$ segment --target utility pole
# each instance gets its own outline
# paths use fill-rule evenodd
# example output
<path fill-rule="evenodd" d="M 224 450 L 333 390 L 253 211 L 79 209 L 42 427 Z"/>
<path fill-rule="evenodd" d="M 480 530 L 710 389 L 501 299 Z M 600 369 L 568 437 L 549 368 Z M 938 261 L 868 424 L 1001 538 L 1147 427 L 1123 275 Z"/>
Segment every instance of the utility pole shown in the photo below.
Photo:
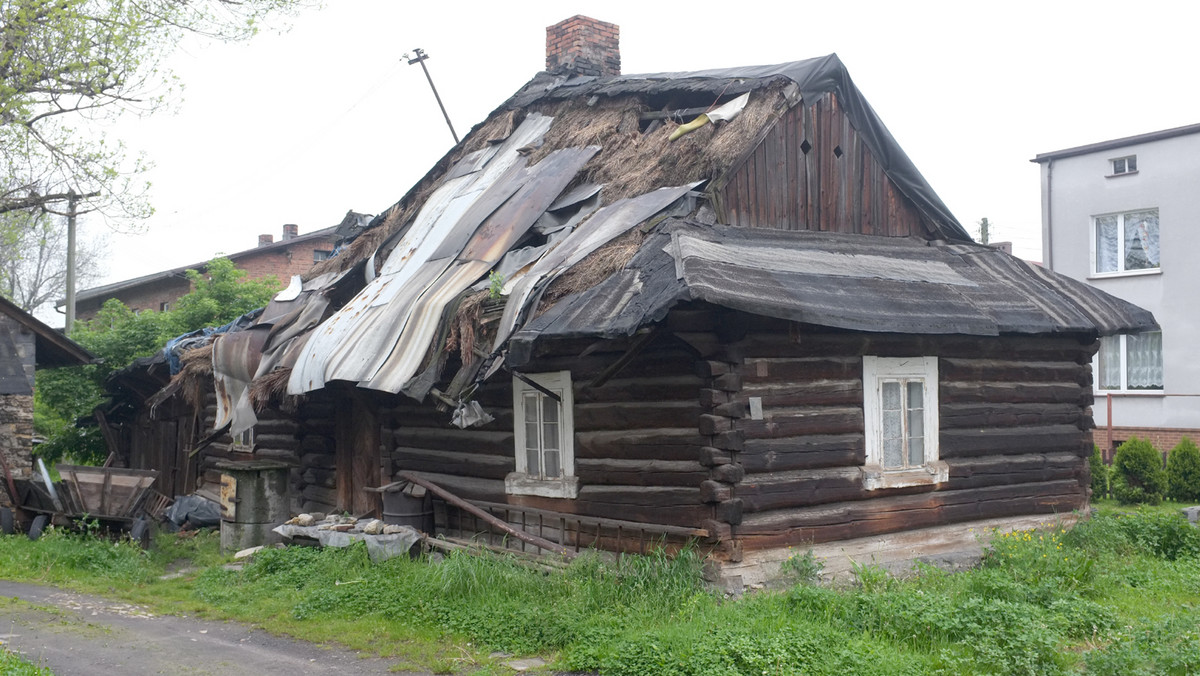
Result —
<path fill-rule="evenodd" d="M 416 48 L 412 51 L 416 56 L 410 59 L 407 54 L 402 55 L 407 59 L 409 65 L 419 64 L 422 68 L 433 93 L 453 137 L 456 145 L 459 143 L 459 138 L 456 133 L 428 70 L 424 62 L 430 57 L 420 48 Z"/>
<path fill-rule="evenodd" d="M 67 251 L 65 327 L 65 333 L 69 336 L 72 330 L 75 319 L 76 234 L 77 204 L 79 197 L 72 187 L 68 194 L 67 231 Z"/>

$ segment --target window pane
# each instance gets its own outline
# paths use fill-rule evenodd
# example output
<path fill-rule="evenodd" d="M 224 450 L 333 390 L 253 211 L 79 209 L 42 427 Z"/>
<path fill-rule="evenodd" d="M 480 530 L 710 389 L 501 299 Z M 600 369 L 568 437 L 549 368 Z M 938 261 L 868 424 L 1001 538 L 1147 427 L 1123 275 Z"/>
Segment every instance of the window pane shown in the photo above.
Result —
<path fill-rule="evenodd" d="M 526 452 L 527 468 L 527 475 L 534 477 L 541 475 L 540 460 L 540 454 L 537 448 L 528 448 Z"/>
<path fill-rule="evenodd" d="M 1163 374 L 1161 332 L 1133 334 L 1125 336 L 1127 353 L 1127 385 L 1129 389 L 1146 389 L 1159 390 L 1163 388 Z"/>
<path fill-rule="evenodd" d="M 924 464 L 924 439 L 921 437 L 910 437 L 909 441 L 909 456 L 908 460 L 909 466 L 916 467 Z"/>
<path fill-rule="evenodd" d="M 1117 255 L 1118 247 L 1117 236 L 1118 228 L 1116 215 L 1110 216 L 1100 216 L 1095 218 L 1096 232 L 1096 272 L 1117 272 Z"/>
<path fill-rule="evenodd" d="M 1125 159 L 1125 171 L 1132 172 L 1137 170 L 1137 160 L 1136 156 L 1132 156 Z"/>
<path fill-rule="evenodd" d="M 1124 214 L 1125 238 L 1125 270 L 1148 269 L 1159 268 L 1159 227 L 1157 210 L 1148 210 Z"/>
<path fill-rule="evenodd" d="M 1116 390 L 1121 388 L 1120 336 L 1102 337 L 1098 355 L 1099 359 L 1097 379 L 1099 390 Z"/>
<path fill-rule="evenodd" d="M 882 384 L 882 406 L 883 410 L 888 411 L 899 410 L 901 407 L 901 384 L 897 381 L 887 381 Z"/>
<path fill-rule="evenodd" d="M 559 420 L 559 410 L 560 404 L 551 398 L 543 396 L 542 398 L 543 406 L 543 420 L 546 422 L 550 422 L 557 423 Z"/>
<path fill-rule="evenodd" d="M 552 478 L 559 477 L 561 474 L 558 451 L 546 451 L 544 454 L 545 465 L 544 478 Z"/>
<path fill-rule="evenodd" d="M 528 393 L 523 396 L 524 406 L 524 419 L 527 423 L 531 422 L 535 424 L 538 420 L 539 395 L 535 393 Z"/>
<path fill-rule="evenodd" d="M 1113 173 L 1115 174 L 1126 173 L 1126 160 L 1123 158 L 1113 160 Z"/>
<path fill-rule="evenodd" d="M 884 457 L 884 468 L 898 468 L 903 467 L 903 440 L 899 438 L 892 439 L 886 438 L 883 441 Z"/>
<path fill-rule="evenodd" d="M 560 443 L 559 427 L 558 423 L 546 423 L 543 427 L 543 448 L 547 450 L 557 450 L 561 448 Z"/>

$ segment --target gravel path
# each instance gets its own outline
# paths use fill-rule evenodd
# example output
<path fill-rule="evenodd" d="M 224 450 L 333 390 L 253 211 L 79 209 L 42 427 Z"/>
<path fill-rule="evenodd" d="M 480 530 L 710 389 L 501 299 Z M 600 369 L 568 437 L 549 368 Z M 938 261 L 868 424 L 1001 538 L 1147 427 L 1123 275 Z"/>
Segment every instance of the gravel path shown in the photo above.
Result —
<path fill-rule="evenodd" d="M 223 676 L 249 676 L 325 674 L 383 674 L 410 673 L 389 671 L 389 660 L 365 656 L 343 648 L 328 648 L 315 644 L 274 636 L 241 624 L 153 614 L 139 606 L 52 588 L 0 580 L 0 644 L 33 662 L 51 669 L 58 676 L 113 674 L 132 676 L 159 674 L 219 674 Z M 40 607 L 34 608 L 8 600 L 15 598 Z"/>

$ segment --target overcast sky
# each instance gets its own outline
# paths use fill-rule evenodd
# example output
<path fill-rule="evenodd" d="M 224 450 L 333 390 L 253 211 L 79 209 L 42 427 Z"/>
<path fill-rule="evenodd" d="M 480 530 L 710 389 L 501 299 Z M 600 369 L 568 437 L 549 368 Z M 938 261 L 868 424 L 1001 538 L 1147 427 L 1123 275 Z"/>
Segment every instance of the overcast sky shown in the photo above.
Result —
<path fill-rule="evenodd" d="M 420 46 L 430 55 L 427 65 L 461 137 L 544 66 L 545 27 L 577 13 L 619 24 L 623 72 L 636 73 L 778 63 L 837 52 L 872 106 L 947 205 L 973 235 L 980 218 L 990 218 L 994 240 L 1013 240 L 1020 257 L 1041 260 L 1038 170 L 1029 160 L 1042 152 L 1198 122 L 1198 4 L 1187 2 L 867 2 L 683 3 L 604 1 L 495 3 L 329 0 L 326 7 L 302 12 L 286 32 L 268 31 L 241 45 L 184 44 L 169 63 L 185 88 L 176 113 L 123 122 L 110 132 L 153 160 L 151 199 L 157 211 L 137 235 L 118 235 L 94 217 L 82 226 L 87 237 L 107 233 L 108 255 L 103 284 L 254 247 L 259 233 L 279 236 L 283 223 L 297 223 L 303 233 L 338 223 L 347 209 L 376 214 L 399 199 L 453 143 L 421 70 L 402 61 L 402 54 Z"/>

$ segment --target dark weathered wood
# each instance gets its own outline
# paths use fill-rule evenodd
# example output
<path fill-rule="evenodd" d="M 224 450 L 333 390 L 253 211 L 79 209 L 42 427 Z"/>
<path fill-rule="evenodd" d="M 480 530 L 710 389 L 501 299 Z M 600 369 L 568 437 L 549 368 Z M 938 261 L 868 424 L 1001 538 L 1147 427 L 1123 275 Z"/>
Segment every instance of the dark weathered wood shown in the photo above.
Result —
<path fill-rule="evenodd" d="M 492 430 L 444 428 L 402 427 L 392 431 L 393 442 L 398 446 L 444 451 L 459 451 L 468 447 L 473 453 L 507 456 L 511 456 L 514 451 L 514 435 L 511 428 L 507 430 Z"/>
<path fill-rule="evenodd" d="M 645 377 L 614 378 L 600 387 L 577 387 L 575 393 L 575 404 L 630 402 L 635 401 L 695 401 L 704 381 L 691 373 L 685 373 L 677 376 L 668 376 L 653 378 Z"/>
<path fill-rule="evenodd" d="M 396 471 L 410 470 L 424 472 L 442 472 L 452 468 L 458 473 L 467 476 L 502 480 L 506 474 L 515 470 L 514 452 L 510 449 L 509 453 L 505 456 L 465 452 L 456 452 L 399 446 L 392 449 L 391 457 Z"/>
<path fill-rule="evenodd" d="M 746 435 L 743 430 L 738 429 L 722 432 L 712 436 L 708 442 L 712 447 L 729 451 L 741 451 L 745 444 Z"/>
<path fill-rule="evenodd" d="M 758 439 L 748 440 L 743 451 L 737 458 L 747 473 L 757 473 L 841 466 L 859 466 L 865 462 L 865 447 L 862 432 L 839 435 L 815 435 L 778 439 Z"/>
<path fill-rule="evenodd" d="M 730 418 L 718 415 L 706 414 L 699 414 L 696 419 L 699 432 L 703 435 L 710 436 L 733 429 L 734 421 Z"/>
<path fill-rule="evenodd" d="M 743 480 L 745 472 L 742 466 L 737 464 L 723 464 L 713 468 L 710 475 L 713 480 L 733 484 Z"/>
<path fill-rule="evenodd" d="M 694 425 L 689 428 L 638 429 L 586 432 L 577 432 L 575 436 L 575 459 L 603 459 L 608 458 L 632 460 L 648 460 L 689 461 L 697 458 L 701 447 L 707 445 L 705 438 L 700 436 Z M 511 441 L 507 452 L 512 453 Z"/>
<path fill-rule="evenodd" d="M 794 437 L 810 435 L 831 435 L 858 432 L 863 429 L 863 412 L 861 408 L 810 407 L 806 408 L 769 410 L 763 420 L 743 419 L 735 421 L 735 429 L 743 431 L 747 439 L 756 439 Z"/>
<path fill-rule="evenodd" d="M 257 448 L 264 448 L 293 450 L 299 450 L 301 443 L 295 436 L 288 434 L 259 434 L 256 429 L 254 436 L 254 446 Z"/>
<path fill-rule="evenodd" d="M 712 384 L 713 388 L 729 392 L 736 392 L 742 389 L 742 381 L 741 376 L 735 373 L 727 373 L 713 377 Z"/>
<path fill-rule="evenodd" d="M 946 382 L 943 378 L 939 390 L 941 403 L 968 403 L 972 402 L 1014 404 L 1068 404 L 1078 409 L 1084 402 L 1084 395 L 1091 393 L 1075 383 L 1033 383 L 1011 382 L 1000 383 L 988 382 Z"/>
<path fill-rule="evenodd" d="M 704 378 L 712 378 L 730 373 L 733 367 L 732 365 L 726 362 L 716 361 L 702 361 L 695 361 L 694 373 L 699 377 Z"/>
<path fill-rule="evenodd" d="M 733 455 L 728 451 L 706 446 L 700 449 L 700 464 L 709 467 L 713 467 L 733 462 Z"/>
<path fill-rule="evenodd" d="M 739 395 L 739 400 L 745 401 L 750 397 L 760 397 L 764 407 L 819 406 L 834 406 L 861 405 L 863 398 L 860 367 L 860 376 L 853 380 L 820 380 L 805 382 L 790 382 L 780 379 L 770 384 L 749 384 L 744 387 Z"/>
<path fill-rule="evenodd" d="M 704 412 L 694 397 L 691 401 L 673 402 L 637 401 L 624 403 L 576 404 L 574 414 L 575 430 L 580 431 L 617 430 L 684 427 L 696 424 L 697 417 Z"/>
<path fill-rule="evenodd" d="M 715 513 L 717 519 L 736 526 L 742 522 L 744 508 L 742 498 L 731 498 L 721 502 L 716 506 Z"/>
<path fill-rule="evenodd" d="M 700 483 L 700 498 L 702 502 L 709 503 L 717 503 L 732 498 L 732 491 L 730 485 L 725 483 L 710 480 L 706 480 Z"/>
<path fill-rule="evenodd" d="M 576 458 L 576 474 L 584 484 L 593 485 L 670 486 L 698 486 L 710 473 L 697 461 L 606 459 L 596 459 Z"/>
<path fill-rule="evenodd" d="M 1023 427 L 1058 425 L 1066 424 L 1078 426 L 1083 416 L 1082 408 L 1075 404 L 1027 403 L 943 404 L 939 408 L 939 423 L 943 429 L 968 428 Z"/>
<path fill-rule="evenodd" d="M 1056 426 L 973 429 L 943 429 L 940 434 L 940 455 L 943 459 L 975 457 L 989 455 L 1066 452 L 1078 449 L 1084 437 L 1084 432 L 1071 425 L 1054 425 Z"/>

